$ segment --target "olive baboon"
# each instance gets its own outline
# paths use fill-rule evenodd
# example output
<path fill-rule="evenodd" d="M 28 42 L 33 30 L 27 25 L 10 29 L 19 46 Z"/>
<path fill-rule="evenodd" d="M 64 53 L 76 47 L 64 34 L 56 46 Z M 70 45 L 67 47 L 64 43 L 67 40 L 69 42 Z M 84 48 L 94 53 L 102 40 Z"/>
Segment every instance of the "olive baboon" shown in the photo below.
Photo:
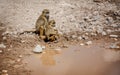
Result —
<path fill-rule="evenodd" d="M 44 37 L 47 24 L 48 26 L 49 16 L 49 10 L 48 9 L 44 9 L 42 12 L 42 13 L 39 17 L 36 22 L 36 27 L 35 25 L 36 29 L 36 33 L 39 33 L 40 34 L 40 38 L 44 39 Z"/>
<path fill-rule="evenodd" d="M 54 40 L 58 39 L 59 36 L 58 31 L 57 29 L 53 29 L 55 28 L 55 24 L 56 24 L 55 20 L 50 20 L 52 21 L 49 21 L 48 25 L 46 27 L 45 35 L 47 40 L 50 41 L 56 41 Z"/>

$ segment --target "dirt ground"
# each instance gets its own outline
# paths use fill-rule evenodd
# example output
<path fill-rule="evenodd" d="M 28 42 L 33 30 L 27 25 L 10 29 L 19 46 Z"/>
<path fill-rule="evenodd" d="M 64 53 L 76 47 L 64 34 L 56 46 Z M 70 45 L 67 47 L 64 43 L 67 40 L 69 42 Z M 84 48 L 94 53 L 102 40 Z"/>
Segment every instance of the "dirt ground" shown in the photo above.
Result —
<path fill-rule="evenodd" d="M 110 1 L 104 0 L 45 0 L 47 1 L 39 0 L 0 0 L 0 55 L 0 75 L 120 75 L 120 20 L 120 4 L 119 0 L 108 0 Z M 58 40 L 58 42 L 44 42 L 44 41 L 40 39 L 38 35 L 34 33 L 31 33 L 19 34 L 27 30 L 31 30 L 35 28 L 35 23 L 42 11 L 42 10 L 46 8 L 50 10 L 50 20 L 55 19 L 56 23 L 57 23 L 56 27 L 61 35 L 61 36 Z M 37 45 L 45 46 L 45 51 L 44 49 L 42 53 L 34 53 L 33 50 Z"/>

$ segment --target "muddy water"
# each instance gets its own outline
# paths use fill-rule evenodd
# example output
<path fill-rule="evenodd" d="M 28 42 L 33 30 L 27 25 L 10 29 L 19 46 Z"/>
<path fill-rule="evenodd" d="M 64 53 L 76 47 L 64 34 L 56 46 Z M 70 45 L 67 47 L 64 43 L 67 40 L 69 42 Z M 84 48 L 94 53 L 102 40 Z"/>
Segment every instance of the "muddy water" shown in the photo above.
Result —
<path fill-rule="evenodd" d="M 93 44 L 95 45 L 87 46 L 70 46 L 69 48 L 65 49 L 63 49 L 61 53 L 58 52 L 54 50 L 47 50 L 41 54 L 34 54 L 24 59 L 26 60 L 23 61 L 28 62 L 27 67 L 32 70 L 32 75 L 120 75 L 120 62 L 118 60 L 120 59 L 119 54 L 120 56 L 119 52 L 116 52 L 116 53 L 101 47 L 99 44 Z M 108 51 L 110 52 L 107 52 Z"/>

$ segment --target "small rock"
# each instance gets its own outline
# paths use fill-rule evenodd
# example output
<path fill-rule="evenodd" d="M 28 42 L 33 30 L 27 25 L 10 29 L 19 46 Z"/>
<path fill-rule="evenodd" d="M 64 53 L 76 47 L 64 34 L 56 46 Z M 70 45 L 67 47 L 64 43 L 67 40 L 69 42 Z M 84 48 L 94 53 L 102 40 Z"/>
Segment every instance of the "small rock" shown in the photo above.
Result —
<path fill-rule="evenodd" d="M 97 36 L 97 34 L 95 33 L 91 33 L 92 36 Z"/>
<path fill-rule="evenodd" d="M 84 35 L 83 34 L 82 39 L 86 40 L 90 38 L 89 37 Z"/>
<path fill-rule="evenodd" d="M 16 62 L 20 62 L 21 60 L 22 59 L 17 59 Z"/>
<path fill-rule="evenodd" d="M 80 36 L 79 35 L 78 40 L 82 40 L 82 37 Z"/>
<path fill-rule="evenodd" d="M 9 71 L 7 70 L 2 70 L 2 73 L 7 73 Z"/>
<path fill-rule="evenodd" d="M 3 39 L 4 40 L 6 40 L 8 38 L 4 36 Z"/>
<path fill-rule="evenodd" d="M 109 48 L 112 49 L 119 49 L 120 47 L 116 44 L 118 43 L 113 43 L 115 44 L 111 44 Z"/>
<path fill-rule="evenodd" d="M 11 48 L 14 46 L 10 45 L 10 49 Z"/>
<path fill-rule="evenodd" d="M 103 29 L 102 28 L 98 28 L 97 31 L 98 35 L 99 34 L 103 32 Z"/>
<path fill-rule="evenodd" d="M 46 47 L 44 46 L 42 46 L 43 51 Z"/>
<path fill-rule="evenodd" d="M 118 27 L 118 25 L 117 24 L 113 24 L 110 26 L 114 27 Z"/>
<path fill-rule="evenodd" d="M 4 51 L 0 50 L 0 54 Z"/>
<path fill-rule="evenodd" d="M 119 36 L 117 35 L 110 35 L 111 38 L 117 38 Z"/>
<path fill-rule="evenodd" d="M 8 51 L 11 51 L 11 49 L 8 49 Z"/>
<path fill-rule="evenodd" d="M 59 31 L 58 34 L 63 35 L 63 33 Z"/>
<path fill-rule="evenodd" d="M 107 35 L 107 34 L 104 30 L 102 33 L 103 36 Z"/>
<path fill-rule="evenodd" d="M 113 31 L 109 29 L 105 31 L 108 33 L 109 34 Z"/>
<path fill-rule="evenodd" d="M 83 42 L 82 44 L 81 42 L 80 46 L 84 46 Z"/>
<path fill-rule="evenodd" d="M 89 35 L 89 33 L 85 33 L 85 35 Z"/>
<path fill-rule="evenodd" d="M 25 43 L 24 39 L 23 41 L 22 39 L 21 43 Z"/>
<path fill-rule="evenodd" d="M 106 22 L 110 24 L 111 23 L 113 22 L 113 18 L 111 17 L 107 17 L 106 20 Z"/>
<path fill-rule="evenodd" d="M 116 41 L 118 41 L 118 39 L 116 38 L 113 39 Z"/>
<path fill-rule="evenodd" d="M 2 43 L 1 45 L 0 43 L 0 48 L 6 48 L 6 46 Z"/>
<path fill-rule="evenodd" d="M 19 58 L 22 58 L 24 56 L 20 55 L 19 54 Z"/>
<path fill-rule="evenodd" d="M 37 53 L 41 53 L 43 50 L 43 48 L 39 45 L 38 45 L 34 48 L 33 52 Z"/>
<path fill-rule="evenodd" d="M 70 36 L 73 38 L 71 39 L 74 39 L 78 37 L 75 35 Z"/>
<path fill-rule="evenodd" d="M 8 70 L 2 70 L 2 74 L 0 75 L 8 75 Z"/>
<path fill-rule="evenodd" d="M 86 45 L 88 45 L 92 44 L 92 41 L 88 41 L 87 43 L 86 41 Z"/>

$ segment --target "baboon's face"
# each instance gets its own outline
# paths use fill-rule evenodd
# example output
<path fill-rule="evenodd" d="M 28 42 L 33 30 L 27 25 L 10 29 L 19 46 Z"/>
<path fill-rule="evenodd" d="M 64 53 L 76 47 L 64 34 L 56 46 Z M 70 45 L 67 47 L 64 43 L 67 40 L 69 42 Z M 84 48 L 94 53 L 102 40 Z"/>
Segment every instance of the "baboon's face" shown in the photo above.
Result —
<path fill-rule="evenodd" d="M 52 27 L 55 27 L 55 24 L 57 23 L 53 22 Z"/>
<path fill-rule="evenodd" d="M 51 20 L 49 24 L 53 27 L 55 27 L 56 22 L 53 20 L 52 21 Z"/>
<path fill-rule="evenodd" d="M 49 10 L 48 9 L 44 9 L 42 13 L 48 20 L 49 18 Z"/>

